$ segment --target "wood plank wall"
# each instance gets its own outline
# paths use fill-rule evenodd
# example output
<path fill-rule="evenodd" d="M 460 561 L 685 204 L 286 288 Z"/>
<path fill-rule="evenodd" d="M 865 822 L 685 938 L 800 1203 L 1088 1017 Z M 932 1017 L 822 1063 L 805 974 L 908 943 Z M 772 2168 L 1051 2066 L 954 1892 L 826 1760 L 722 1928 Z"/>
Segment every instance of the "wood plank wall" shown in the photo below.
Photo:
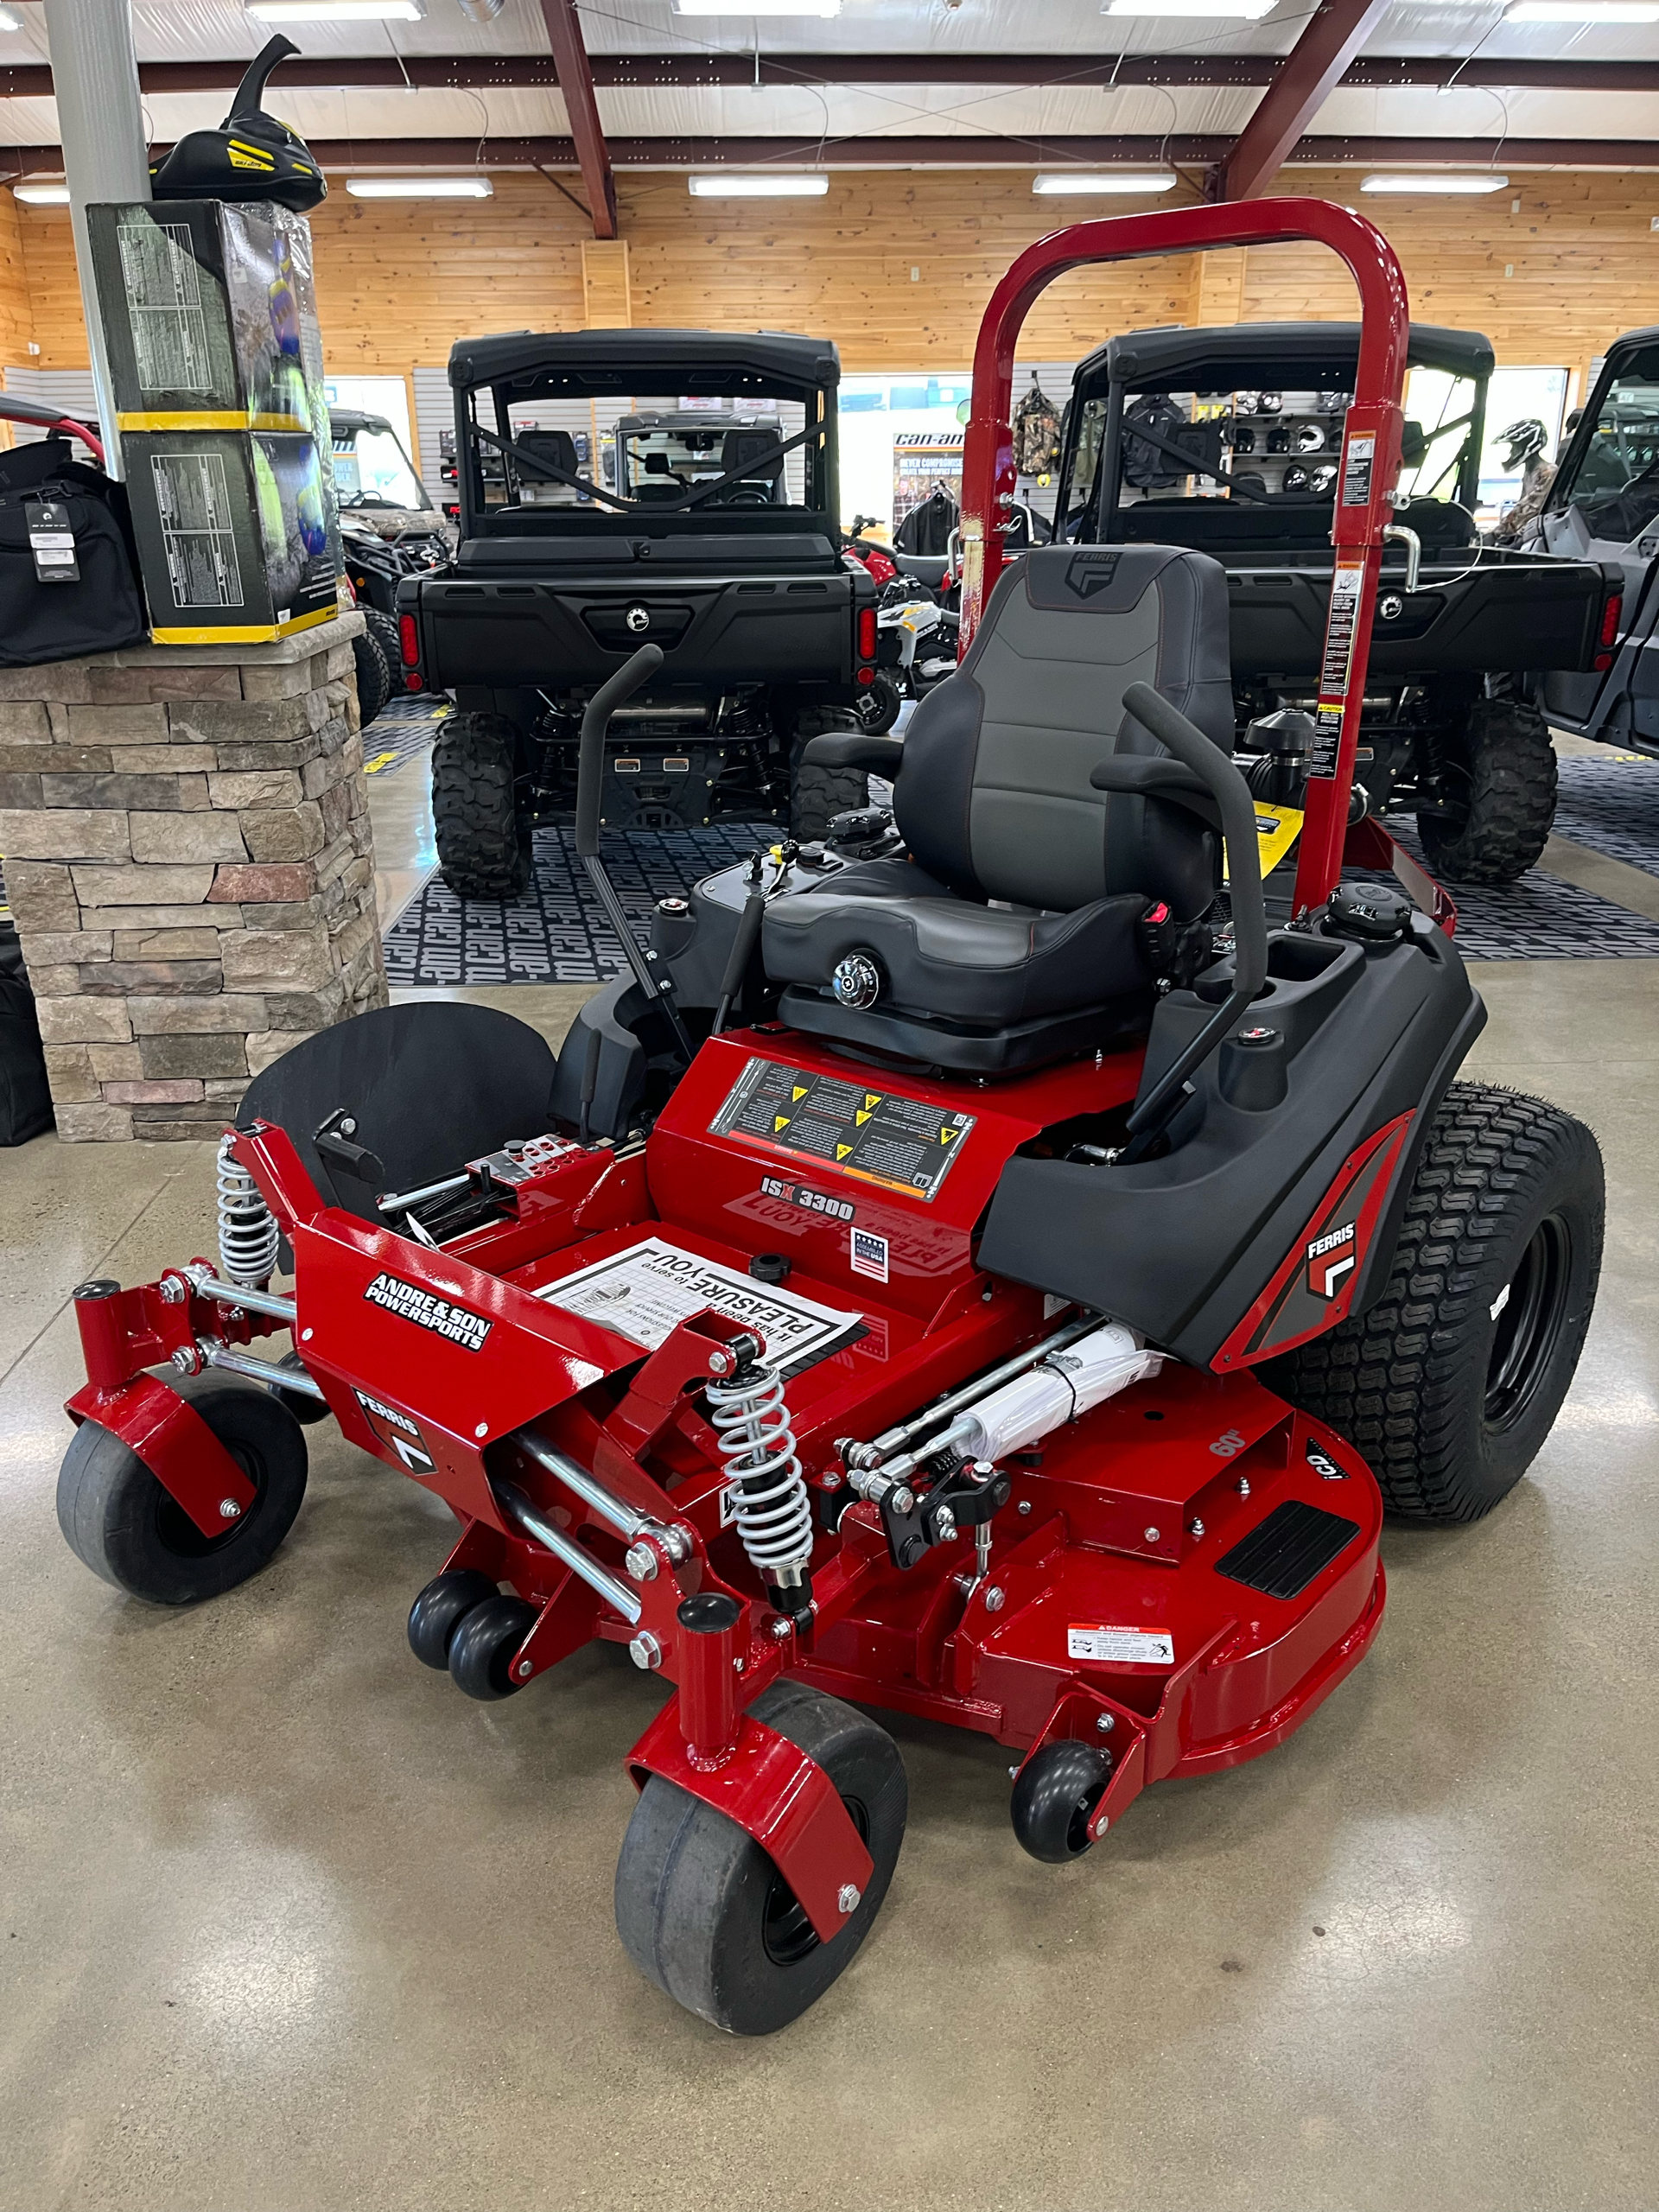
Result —
<path fill-rule="evenodd" d="M 822 201 L 692 201 L 677 174 L 625 175 L 620 194 L 635 323 L 813 329 L 836 337 L 849 371 L 965 366 L 989 289 L 1018 251 L 1057 221 L 1094 206 L 1034 200 L 1023 173 L 954 171 L 840 174 Z M 1469 200 L 1367 200 L 1363 207 L 1400 251 L 1419 318 L 1484 330 L 1506 363 L 1586 365 L 1619 329 L 1659 321 L 1659 175 L 1521 171 L 1499 194 Z M 345 372 L 392 372 L 443 360 L 455 336 L 512 327 L 578 327 L 584 321 L 582 216 L 544 178 L 503 172 L 485 203 L 357 202 L 339 188 L 315 217 L 321 302 L 331 365 Z M 1222 257 L 1155 259 L 1071 275 L 1050 289 L 1029 318 L 1021 350 L 1033 359 L 1071 359 L 1122 327 L 1228 318 L 1234 298 L 1247 319 L 1351 315 L 1351 289 L 1338 264 L 1317 249 L 1285 246 L 1252 251 L 1242 275 Z M 85 366 L 86 350 L 65 210 L 22 208 L 0 191 L 0 359 L 19 360 L 32 333 L 44 368 Z M 1356 201 L 1355 173 L 1296 171 L 1296 191 Z M 1142 202 L 1103 203 L 1128 213 Z"/>

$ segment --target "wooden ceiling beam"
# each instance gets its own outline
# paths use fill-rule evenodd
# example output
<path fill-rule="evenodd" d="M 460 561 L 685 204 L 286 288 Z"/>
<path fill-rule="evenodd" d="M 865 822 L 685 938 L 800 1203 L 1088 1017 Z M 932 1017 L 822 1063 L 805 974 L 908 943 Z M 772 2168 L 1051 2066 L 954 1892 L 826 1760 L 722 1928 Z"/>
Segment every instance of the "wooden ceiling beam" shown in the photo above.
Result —
<path fill-rule="evenodd" d="M 595 238 L 615 239 L 619 235 L 615 186 L 611 159 L 598 111 L 593 73 L 574 0 L 541 0 L 541 10 L 588 202 Z"/>
<path fill-rule="evenodd" d="M 1230 200 L 1255 198 L 1272 181 L 1345 72 L 1370 34 L 1390 7 L 1393 0 L 1320 0 L 1290 53 L 1213 178 L 1215 199 Z"/>

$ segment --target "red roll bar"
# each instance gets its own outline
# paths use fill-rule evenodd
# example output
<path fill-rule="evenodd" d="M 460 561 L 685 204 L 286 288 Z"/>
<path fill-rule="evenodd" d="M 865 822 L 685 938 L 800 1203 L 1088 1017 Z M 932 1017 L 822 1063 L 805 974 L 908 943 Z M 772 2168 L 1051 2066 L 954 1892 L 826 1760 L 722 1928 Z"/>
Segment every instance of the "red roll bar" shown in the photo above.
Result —
<path fill-rule="evenodd" d="M 1369 221 L 1313 198 L 1282 198 L 1137 214 L 1079 224 L 1039 239 L 1014 263 L 992 296 L 977 338 L 963 467 L 962 642 L 965 648 L 1005 563 L 1001 537 L 1015 487 L 1011 416 L 1015 343 L 1029 309 L 1045 288 L 1070 269 L 1098 262 L 1306 238 L 1325 245 L 1346 263 L 1360 294 L 1361 337 L 1354 397 L 1346 416 L 1332 535 L 1335 553 L 1329 617 L 1318 697 L 1319 747 L 1309 781 L 1294 898 L 1297 915 L 1323 904 L 1339 879 L 1382 550 L 1400 462 L 1409 306 L 1403 274 L 1389 243 Z"/>

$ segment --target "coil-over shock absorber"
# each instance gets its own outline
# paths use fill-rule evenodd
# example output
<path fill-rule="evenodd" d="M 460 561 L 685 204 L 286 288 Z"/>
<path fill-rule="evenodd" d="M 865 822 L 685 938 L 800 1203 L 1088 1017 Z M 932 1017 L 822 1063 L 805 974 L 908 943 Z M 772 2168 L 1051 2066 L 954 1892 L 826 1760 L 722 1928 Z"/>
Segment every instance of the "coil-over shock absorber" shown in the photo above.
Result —
<path fill-rule="evenodd" d="M 232 1135 L 227 1134 L 221 1141 L 217 1160 L 217 1191 L 219 1273 L 222 1279 L 246 1289 L 264 1286 L 277 1266 L 281 1232 L 251 1173 L 234 1156 Z"/>
<path fill-rule="evenodd" d="M 761 1358 L 754 1338 L 736 1338 L 737 1368 L 726 1382 L 709 1381 L 706 1393 L 721 1451 L 725 1455 L 735 1525 L 747 1556 L 766 1586 L 768 1600 L 780 1611 L 799 1620 L 810 1611 L 813 1525 L 809 1492 L 802 1472 L 782 1384 L 775 1370 Z"/>

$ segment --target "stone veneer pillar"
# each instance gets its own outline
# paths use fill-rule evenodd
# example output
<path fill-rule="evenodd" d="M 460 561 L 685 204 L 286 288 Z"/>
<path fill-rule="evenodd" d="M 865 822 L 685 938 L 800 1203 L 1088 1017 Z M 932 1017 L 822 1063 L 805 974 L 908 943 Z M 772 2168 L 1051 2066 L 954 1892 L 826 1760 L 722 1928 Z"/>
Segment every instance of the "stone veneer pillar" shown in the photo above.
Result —
<path fill-rule="evenodd" d="M 146 647 L 0 673 L 0 863 L 35 998 L 60 1137 L 68 1141 L 215 1137 L 232 1115 L 249 1078 L 304 1037 L 387 999 L 351 644 L 363 618 L 354 614 L 267 646 Z"/>

